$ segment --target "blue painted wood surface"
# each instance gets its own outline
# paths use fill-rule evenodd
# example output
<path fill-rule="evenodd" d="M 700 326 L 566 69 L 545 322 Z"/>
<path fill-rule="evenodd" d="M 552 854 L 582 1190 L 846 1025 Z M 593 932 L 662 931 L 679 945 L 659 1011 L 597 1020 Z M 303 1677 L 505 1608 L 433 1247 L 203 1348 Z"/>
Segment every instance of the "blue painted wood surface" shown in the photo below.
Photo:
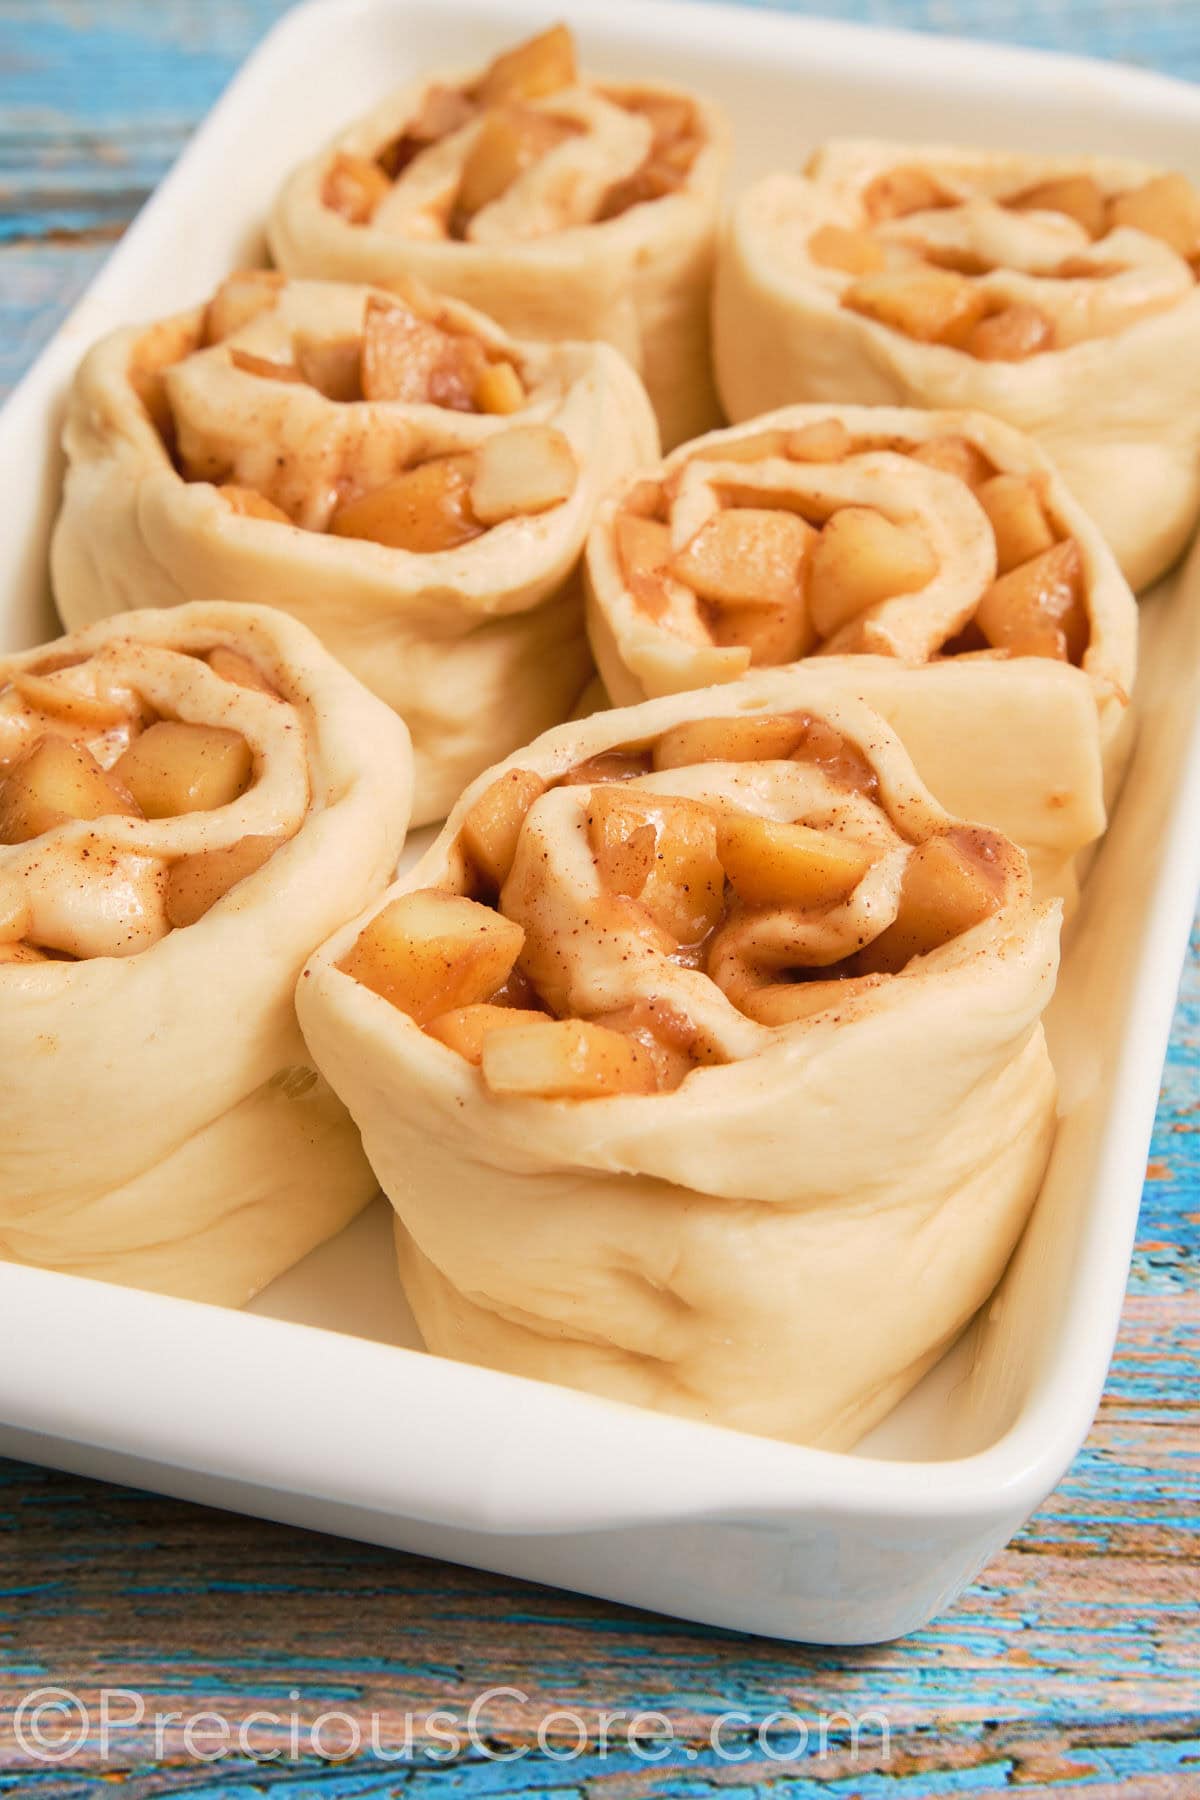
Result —
<path fill-rule="evenodd" d="M 114 1782 L 139 1798 L 168 1788 L 250 1797 L 286 1785 L 292 1800 L 410 1793 L 589 1795 L 860 1796 L 860 1800 L 1077 1791 L 1089 1800 L 1180 1800 L 1200 1795 L 1200 1430 L 1197 1418 L 1200 1336 L 1196 1243 L 1200 1212 L 1200 936 L 1185 977 L 1164 1082 L 1122 1332 L 1099 1421 L 1061 1488 L 948 1615 L 900 1644 L 861 1651 L 796 1650 L 701 1630 L 471 1572 L 278 1528 L 3 1462 L 0 1473 L 0 1790 L 90 1798 Z M 50 333 L 247 50 L 284 7 L 284 0 L 0 0 L 0 387 L 10 385 Z M 801 10 L 1115 56 L 1200 79 L 1200 0 L 833 0 Z M 96 1715 L 102 1688 L 140 1689 L 149 1712 L 218 1710 L 236 1726 L 261 1708 L 283 1719 L 250 1726 L 251 1758 L 197 1761 L 171 1724 L 157 1749 L 152 1729 L 116 1730 L 105 1758 L 94 1739 L 62 1766 L 33 1767 L 13 1737 L 13 1713 L 22 1695 L 51 1682 L 76 1690 Z M 891 1729 L 886 1747 L 865 1723 L 856 1752 L 844 1727 L 803 1758 L 792 1757 L 787 1729 L 755 1739 L 756 1724 L 781 1707 L 805 1715 L 882 1708 Z M 521 1692 L 489 1701 L 482 1721 L 493 1748 L 533 1754 L 501 1763 L 469 1745 L 448 1764 L 426 1715 L 439 1706 L 465 1714 L 475 1696 L 502 1683 Z M 654 1708 L 668 1717 L 676 1738 L 662 1762 L 633 1755 L 614 1725 L 607 1757 L 594 1749 L 600 1713 Z M 339 1709 L 394 1753 L 415 1715 L 412 1760 L 336 1759 L 351 1727 L 330 1721 L 317 1751 L 306 1736 L 313 1720 Z M 588 1755 L 560 1762 L 537 1747 L 538 1723 L 556 1707 L 578 1716 L 593 1739 Z M 734 1707 L 748 1716 L 724 1730 L 738 1761 L 722 1761 L 708 1741 L 713 1718 Z M 576 1723 L 550 1720 L 546 1741 L 560 1753 L 575 1740 Z M 297 1715 L 299 1756 L 291 1757 L 289 1713 Z"/>

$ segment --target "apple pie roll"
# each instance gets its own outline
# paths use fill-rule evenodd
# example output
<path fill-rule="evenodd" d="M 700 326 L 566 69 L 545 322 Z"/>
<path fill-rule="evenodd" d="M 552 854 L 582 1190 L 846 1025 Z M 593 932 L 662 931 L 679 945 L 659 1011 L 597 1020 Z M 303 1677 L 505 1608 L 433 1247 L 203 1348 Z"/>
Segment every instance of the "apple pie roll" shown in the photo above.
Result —
<path fill-rule="evenodd" d="M 1192 348 L 1200 328 L 1200 196 L 1183 176 L 1114 157 L 1056 157 L 842 140 L 815 154 L 804 176 L 778 172 L 754 185 L 737 203 L 721 256 L 716 295 L 715 352 L 719 390 L 729 416 L 738 421 L 787 402 L 830 400 L 982 409 L 1034 434 L 1050 452 L 1075 494 L 1100 525 L 1135 590 L 1146 586 L 1175 561 L 1200 514 L 1200 362 Z"/>
<path fill-rule="evenodd" d="M 1137 605 L 1100 533 L 1032 440 L 984 415 L 881 408 L 789 407 L 689 444 L 609 496 L 597 515 L 587 553 L 589 629 L 604 683 L 617 704 L 739 678 L 749 667 L 803 661 L 828 691 L 860 694 L 898 730 L 924 781 L 951 813 L 995 825 L 1028 853 L 1039 892 L 1071 893 L 1076 854 L 1099 836 L 1130 745 L 1129 699 L 1136 663 Z"/>
<path fill-rule="evenodd" d="M 289 274 L 392 284 L 411 274 L 480 308 L 520 337 L 541 340 L 600 339 L 617 347 L 642 374 L 669 445 L 712 426 L 719 416 L 709 367 L 709 301 L 721 185 L 727 160 L 727 128 L 718 110 L 693 93 L 657 83 L 596 83 L 580 76 L 571 33 L 561 24 L 495 59 L 482 73 L 427 76 L 401 88 L 290 176 L 277 200 L 267 233 L 274 260 Z"/>
<path fill-rule="evenodd" d="M 293 621 L 275 612 L 214 603 L 130 614 L 0 662 L 0 1258 L 211 1302 L 240 1304 L 347 1222 L 376 1189 L 349 1115 L 312 1066 L 295 1018 L 294 984 L 311 950 L 386 887 L 404 840 L 411 794 L 411 758 L 404 726 Z"/>
<path fill-rule="evenodd" d="M 1039 1019 L 1055 981 L 1060 904 L 1033 902 L 1026 858 L 996 831 L 957 823 L 930 796 L 892 730 L 858 699 L 838 700 L 800 669 L 607 713 L 556 729 L 473 784 L 420 864 L 313 957 L 297 1000 L 311 1054 L 360 1124 L 367 1152 L 396 1211 L 400 1270 L 431 1351 L 762 1434 L 835 1447 L 850 1444 L 915 1383 L 993 1289 L 1034 1201 L 1054 1131 L 1055 1089 Z"/>
<path fill-rule="evenodd" d="M 442 817 L 470 778 L 531 736 L 566 717 L 591 674 L 578 563 L 598 498 L 610 483 L 656 451 L 657 432 L 644 390 L 624 360 L 606 345 L 519 346 L 480 315 L 412 288 L 405 296 L 332 283 L 288 282 L 273 272 L 244 272 L 228 279 L 208 306 L 144 329 L 119 331 L 92 350 L 77 377 L 64 434 L 70 469 L 52 553 L 59 610 L 72 627 L 136 606 L 211 597 L 278 605 L 311 627 L 334 654 L 404 717 L 413 735 L 416 760 L 415 824 Z"/>

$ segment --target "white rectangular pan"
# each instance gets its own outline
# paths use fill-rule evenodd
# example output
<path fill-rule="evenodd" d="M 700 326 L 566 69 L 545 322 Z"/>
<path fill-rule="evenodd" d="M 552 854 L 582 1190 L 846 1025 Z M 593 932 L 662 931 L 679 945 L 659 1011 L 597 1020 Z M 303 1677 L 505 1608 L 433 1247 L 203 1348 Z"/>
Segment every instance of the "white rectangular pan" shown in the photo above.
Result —
<path fill-rule="evenodd" d="M 784 1638 L 854 1643 L 901 1635 L 943 1608 L 1061 1478 L 1093 1419 L 1117 1328 L 1163 1058 L 1200 867 L 1200 560 L 1193 578 L 1145 603 L 1139 743 L 1124 794 L 1071 937 L 1050 1028 L 1065 1110 L 1045 1191 L 1002 1289 L 959 1345 L 855 1455 L 817 1452 L 735 1434 L 428 1357 L 420 1352 L 393 1277 L 383 1203 L 240 1313 L 0 1264 L 0 1450 L 67 1468 Z M 8 503 L 0 550 L 0 646 L 25 646 L 51 633 L 45 546 L 61 477 L 56 437 L 64 388 L 82 351 L 103 330 L 195 302 L 234 264 L 261 252 L 260 223 L 280 177 L 314 142 L 421 68 L 479 59 L 547 22 L 546 0 L 321 0 L 289 14 L 249 64 L 0 418 L 0 487 Z M 580 32 L 586 65 L 609 77 L 656 73 L 708 90 L 731 111 L 739 148 L 734 181 L 801 158 L 830 133 L 867 133 L 1057 150 L 1113 150 L 1200 174 L 1200 93 L 1159 77 L 1077 61 L 719 6 L 554 0 Z"/>

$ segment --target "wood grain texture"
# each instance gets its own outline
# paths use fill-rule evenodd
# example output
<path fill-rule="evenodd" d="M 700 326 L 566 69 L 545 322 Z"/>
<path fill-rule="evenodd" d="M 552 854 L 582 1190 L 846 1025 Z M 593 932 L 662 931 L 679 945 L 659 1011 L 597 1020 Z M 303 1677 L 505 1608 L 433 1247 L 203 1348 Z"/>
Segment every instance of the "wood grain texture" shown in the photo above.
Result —
<path fill-rule="evenodd" d="M 1200 1211 L 1200 938 L 1185 976 L 1163 1087 L 1122 1334 L 1097 1425 L 1060 1489 L 947 1616 L 901 1643 L 858 1651 L 797 1649 L 696 1629 L 622 1608 L 3 1462 L 0 1469 L 0 1790 L 93 1800 L 117 1783 L 133 1800 L 171 1790 L 250 1797 L 286 1787 L 290 1800 L 356 1800 L 400 1793 L 634 1800 L 635 1795 L 836 1797 L 875 1800 L 1076 1792 L 1091 1800 L 1181 1800 L 1200 1795 L 1200 1426 L 1200 1299 L 1195 1250 Z M 284 7 L 283 0 L 0 0 L 0 387 L 10 384 L 48 336 L 243 55 Z M 1200 8 L 1189 0 L 828 0 L 807 10 L 1114 55 L 1200 77 Z M 12 1714 L 22 1695 L 49 1682 L 75 1688 L 96 1715 L 102 1688 L 141 1689 L 149 1712 L 219 1710 L 236 1726 L 261 1709 L 282 1719 L 250 1726 L 252 1752 L 208 1765 L 189 1755 L 178 1728 L 118 1730 L 105 1758 L 94 1733 L 66 1765 L 36 1768 L 15 1742 Z M 856 1748 L 844 1724 L 801 1758 L 791 1755 L 794 1729 L 756 1737 L 758 1724 L 780 1709 L 802 1715 L 883 1710 L 891 1738 L 865 1723 Z M 504 1763 L 469 1745 L 448 1762 L 433 1711 L 469 1704 L 497 1684 L 521 1690 L 486 1704 L 482 1733 L 496 1752 L 534 1752 Z M 675 1734 L 659 1762 L 631 1754 L 616 1723 L 606 1756 L 596 1749 L 602 1712 L 662 1711 Z M 586 1755 L 562 1762 L 537 1745 L 538 1726 L 555 1707 L 577 1714 L 591 1741 Z M 316 1751 L 305 1737 L 313 1720 L 341 1710 L 368 1738 L 367 1750 L 341 1763 L 351 1725 L 330 1721 Z M 368 1753 L 371 1714 L 386 1751 L 404 1747 L 405 1715 L 415 1715 L 411 1758 L 387 1762 Z M 571 1748 L 578 1727 L 561 1718 L 543 1733 L 552 1752 Z M 723 1727 L 724 1759 L 711 1746 L 712 1721 L 732 1708 L 745 1715 Z"/>

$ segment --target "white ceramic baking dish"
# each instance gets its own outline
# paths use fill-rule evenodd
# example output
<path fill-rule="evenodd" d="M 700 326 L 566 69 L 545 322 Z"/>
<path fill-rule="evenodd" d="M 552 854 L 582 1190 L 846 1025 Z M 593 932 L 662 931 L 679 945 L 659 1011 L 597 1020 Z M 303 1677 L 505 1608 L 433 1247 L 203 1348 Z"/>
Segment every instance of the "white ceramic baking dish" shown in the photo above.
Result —
<path fill-rule="evenodd" d="M 394 1278 L 383 1202 L 241 1314 L 0 1264 L 0 1450 L 59 1466 L 784 1638 L 854 1643 L 910 1631 L 946 1605 L 1060 1479 L 1090 1425 L 1115 1337 L 1167 1036 L 1200 866 L 1200 565 L 1195 580 L 1146 604 L 1140 742 L 1123 797 L 1072 936 L 1050 1024 L 1065 1110 L 1047 1186 L 1003 1287 L 957 1347 L 855 1455 L 820 1453 L 683 1422 L 421 1354 Z M 393 84 L 427 66 L 477 59 L 546 22 L 547 0 L 321 0 L 290 13 L 260 48 L 2 415 L 0 475 L 8 525 L 0 543 L 4 645 L 23 646 L 49 634 L 45 543 L 58 492 L 57 426 L 64 387 L 81 352 L 102 331 L 200 298 L 234 262 L 259 254 L 261 218 L 280 177 L 310 146 Z M 1200 173 L 1200 92 L 1150 75 L 1042 55 L 716 6 L 554 0 L 578 28 L 589 66 L 613 76 L 655 71 L 711 91 L 731 110 L 740 147 L 735 179 L 800 159 L 809 145 L 833 131 L 1116 151 Z"/>

